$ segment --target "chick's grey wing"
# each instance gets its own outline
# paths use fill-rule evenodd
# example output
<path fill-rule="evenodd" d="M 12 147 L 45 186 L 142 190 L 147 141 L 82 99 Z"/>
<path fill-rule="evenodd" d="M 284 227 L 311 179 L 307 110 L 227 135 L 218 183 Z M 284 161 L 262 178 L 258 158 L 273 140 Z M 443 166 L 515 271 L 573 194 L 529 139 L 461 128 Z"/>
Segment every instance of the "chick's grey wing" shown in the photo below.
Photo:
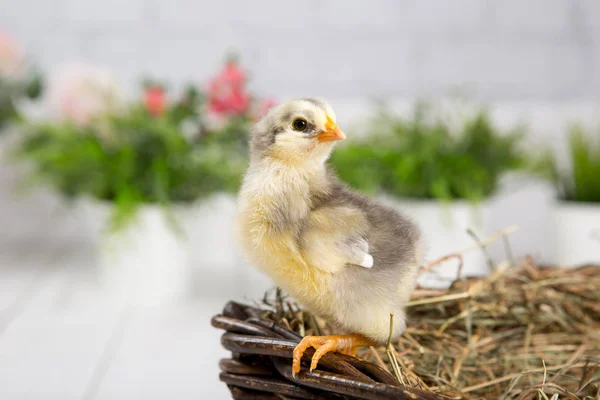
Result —
<path fill-rule="evenodd" d="M 423 242 L 420 230 L 412 220 L 393 209 L 375 202 L 371 203 L 368 208 L 368 218 L 371 228 L 367 237 L 370 245 L 370 253 L 377 259 L 377 263 L 383 268 L 387 266 L 392 267 L 400 265 L 420 265 L 423 251 Z"/>
<path fill-rule="evenodd" d="M 330 177 L 332 184 L 327 202 L 331 204 L 349 204 L 361 210 L 367 217 L 369 229 L 358 242 L 364 241 L 368 247 L 367 254 L 373 255 L 375 265 L 378 269 L 403 265 L 415 265 L 421 262 L 423 244 L 420 230 L 411 219 L 388 206 L 355 192 L 342 183 L 330 171 Z"/>

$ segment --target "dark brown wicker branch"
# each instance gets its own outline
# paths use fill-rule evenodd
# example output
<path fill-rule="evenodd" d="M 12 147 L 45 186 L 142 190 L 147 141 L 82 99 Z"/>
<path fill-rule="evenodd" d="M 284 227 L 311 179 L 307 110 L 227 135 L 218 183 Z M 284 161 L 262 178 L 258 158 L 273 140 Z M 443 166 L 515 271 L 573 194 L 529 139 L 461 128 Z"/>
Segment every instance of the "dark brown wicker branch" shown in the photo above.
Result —
<path fill-rule="evenodd" d="M 287 397 L 307 399 L 386 399 L 435 400 L 444 399 L 443 396 L 415 388 L 402 386 L 393 376 L 377 365 L 349 356 L 334 353 L 325 355 L 319 363 L 319 369 L 309 373 L 307 369 L 315 349 L 308 349 L 302 361 L 305 368 L 294 378 L 291 371 L 293 350 L 302 337 L 297 333 L 264 317 L 269 312 L 234 302 L 229 302 L 225 307 L 222 315 L 213 316 L 212 325 L 217 328 L 227 330 L 221 339 L 221 344 L 233 354 L 233 359 L 221 360 L 220 365 L 222 372 L 220 379 L 227 384 L 234 399 L 266 399 Z"/>

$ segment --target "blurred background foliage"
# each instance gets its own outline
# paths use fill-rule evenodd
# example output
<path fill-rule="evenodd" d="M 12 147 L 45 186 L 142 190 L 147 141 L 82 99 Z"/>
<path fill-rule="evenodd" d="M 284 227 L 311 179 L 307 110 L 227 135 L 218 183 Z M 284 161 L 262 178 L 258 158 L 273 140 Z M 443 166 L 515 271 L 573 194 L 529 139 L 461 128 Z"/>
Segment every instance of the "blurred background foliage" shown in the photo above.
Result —
<path fill-rule="evenodd" d="M 28 183 L 45 185 L 69 199 L 89 198 L 113 205 L 113 228 L 121 228 L 133 218 L 140 207 L 149 204 L 164 206 L 193 203 L 219 192 L 236 193 L 248 163 L 248 143 L 250 127 L 276 103 L 272 100 L 258 99 L 248 91 L 246 73 L 235 57 L 230 57 L 204 90 L 192 83 L 173 95 L 162 82 L 149 79 L 143 81 L 141 93 L 132 101 L 123 101 L 118 88 L 108 72 L 91 66 L 72 65 L 50 90 L 57 118 L 40 122 L 23 121 L 13 156 L 28 165 L 30 173 Z M 504 131 L 495 125 L 486 109 L 478 107 L 466 113 L 456 109 L 445 110 L 440 102 L 419 101 L 408 116 L 393 114 L 384 108 L 370 120 L 366 134 L 339 144 L 331 156 L 330 163 L 342 179 L 360 191 L 402 198 L 451 201 L 464 200 L 474 203 L 490 198 L 498 189 L 502 178 L 508 171 L 522 171 L 531 174 L 542 174 L 555 184 L 561 199 L 580 201 L 600 201 L 600 141 L 576 126 L 570 130 L 571 169 L 560 172 L 552 152 L 545 152 L 540 156 L 524 149 L 526 130 L 522 125 Z M 12 100 L 18 95 L 34 97 L 40 94 L 42 79 L 36 76 L 32 79 L 9 82 L 17 89 L 3 91 L 11 106 L 0 103 L 1 116 L 12 114 L 11 121 L 21 120 Z"/>
<path fill-rule="evenodd" d="M 501 177 L 505 172 L 527 167 L 526 157 L 520 145 L 525 135 L 523 127 L 504 133 L 494 126 L 485 110 L 479 110 L 473 115 L 459 121 L 456 128 L 446 122 L 433 104 L 422 102 L 416 105 L 411 116 L 405 118 L 383 111 L 371 122 L 369 132 L 364 138 L 341 145 L 332 155 L 331 163 L 342 179 L 357 189 L 370 193 L 381 193 L 404 198 L 480 201 L 493 194 L 497 188 Z"/>
<path fill-rule="evenodd" d="M 202 200 L 217 192 L 236 192 L 248 162 L 248 130 L 263 109 L 245 91 L 243 74 L 237 65 L 226 64 L 207 93 L 203 93 L 193 85 L 188 85 L 176 99 L 169 99 L 165 84 L 150 80 L 144 82 L 142 95 L 137 100 L 124 104 L 116 104 L 113 88 L 105 83 L 94 85 L 94 95 L 106 100 L 101 107 L 92 101 L 93 110 L 73 105 L 67 107 L 68 118 L 25 124 L 13 152 L 15 159 L 28 163 L 30 173 L 28 181 L 30 185 L 44 184 L 68 199 L 89 198 L 113 204 L 112 226 L 116 229 L 121 228 L 135 216 L 138 209 L 144 204 L 173 205 Z"/>
<path fill-rule="evenodd" d="M 600 203 L 600 128 L 593 130 L 587 130 L 579 124 L 573 124 L 568 131 L 568 164 L 562 169 L 554 152 L 546 151 L 541 167 L 556 188 L 559 198 L 567 201 Z"/>
<path fill-rule="evenodd" d="M 35 72 L 30 72 L 25 76 L 15 79 L 3 77 L 0 73 L 0 135 L 10 123 L 18 122 L 21 117 L 18 111 L 18 106 L 21 101 L 26 100 L 35 100 L 41 95 L 43 88 L 42 74 Z"/>

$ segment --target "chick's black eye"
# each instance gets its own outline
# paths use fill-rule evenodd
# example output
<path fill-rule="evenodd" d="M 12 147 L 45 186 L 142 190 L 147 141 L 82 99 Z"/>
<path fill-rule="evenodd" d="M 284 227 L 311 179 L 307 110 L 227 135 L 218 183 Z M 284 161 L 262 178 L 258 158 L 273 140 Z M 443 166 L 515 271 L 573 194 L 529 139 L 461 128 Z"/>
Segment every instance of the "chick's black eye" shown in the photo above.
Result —
<path fill-rule="evenodd" d="M 295 131 L 297 131 L 302 132 L 306 130 L 307 126 L 307 122 L 305 119 L 301 118 L 297 118 L 292 122 L 292 126 Z"/>

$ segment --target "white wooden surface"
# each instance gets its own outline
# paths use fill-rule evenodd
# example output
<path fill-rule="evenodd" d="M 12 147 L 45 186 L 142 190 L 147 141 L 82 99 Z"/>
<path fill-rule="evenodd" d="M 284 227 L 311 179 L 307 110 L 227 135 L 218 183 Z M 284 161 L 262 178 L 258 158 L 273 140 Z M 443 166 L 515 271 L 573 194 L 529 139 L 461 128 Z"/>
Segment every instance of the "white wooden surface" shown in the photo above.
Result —
<path fill-rule="evenodd" d="M 218 380 L 218 360 L 228 354 L 220 346 L 219 338 L 221 333 L 210 326 L 210 318 L 220 310 L 236 289 L 221 282 L 221 292 L 204 296 L 201 289 L 196 296 L 182 304 L 165 307 L 127 309 L 121 307 L 103 294 L 96 282 L 90 249 L 84 245 L 6 244 L 0 248 L 0 400 L 137 399 L 229 399 L 227 387 Z"/>

